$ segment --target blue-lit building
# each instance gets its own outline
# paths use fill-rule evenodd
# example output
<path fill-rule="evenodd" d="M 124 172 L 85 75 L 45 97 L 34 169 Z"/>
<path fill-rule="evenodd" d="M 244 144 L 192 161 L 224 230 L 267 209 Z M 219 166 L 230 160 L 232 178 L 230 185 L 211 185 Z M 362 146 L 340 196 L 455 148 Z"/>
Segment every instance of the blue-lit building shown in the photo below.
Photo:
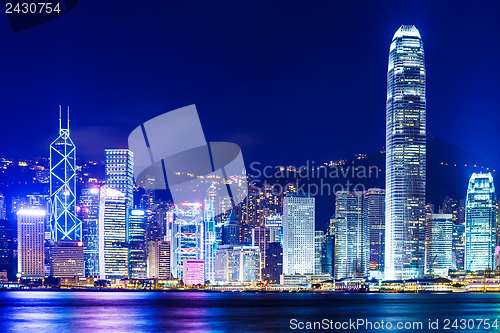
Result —
<path fill-rule="evenodd" d="M 204 248 L 203 241 L 203 233 L 204 219 L 202 207 L 203 205 L 199 203 L 185 202 L 176 206 L 172 228 L 172 274 L 174 278 L 183 279 L 183 265 L 185 259 L 203 259 L 203 252 Z"/>
<path fill-rule="evenodd" d="M 233 210 L 224 222 L 223 229 L 223 245 L 234 245 L 240 243 L 240 223 L 238 217 Z"/>
<path fill-rule="evenodd" d="M 132 151 L 125 149 L 105 149 L 105 181 L 108 188 L 120 191 L 124 196 L 127 202 L 127 208 L 129 209 L 133 208 L 133 191 L 134 187 L 133 168 L 134 164 Z"/>
<path fill-rule="evenodd" d="M 335 216 L 335 268 L 334 266 L 335 279 L 359 277 L 367 275 L 368 263 L 368 249 L 367 227 L 363 209 L 363 192 L 359 191 L 336 191 Z"/>
<path fill-rule="evenodd" d="M 207 281 L 214 282 L 215 276 L 215 253 L 218 245 L 217 238 L 217 234 L 215 216 L 215 204 L 214 202 L 216 190 L 215 186 L 213 184 L 208 188 L 207 198 L 204 202 L 204 226 L 203 230 L 204 234 L 204 259 L 205 263 L 204 267 L 205 271 L 205 277 Z"/>
<path fill-rule="evenodd" d="M 403 25 L 396 32 L 390 45 L 387 79 L 386 118 L 386 216 L 385 239 L 385 278 L 390 279 L 404 279 L 422 277 L 424 272 L 425 201 L 426 179 L 426 73 L 424 63 L 424 52 L 422 40 L 419 32 L 414 25 Z"/>
<path fill-rule="evenodd" d="M 452 268 L 453 258 L 452 246 L 453 240 L 453 214 L 428 214 L 426 225 L 425 238 L 426 236 L 425 245 L 426 260 L 425 263 L 425 272 L 437 275 L 448 276 L 448 270 Z"/>
<path fill-rule="evenodd" d="M 473 173 L 470 179 L 467 192 L 466 207 L 465 248 L 465 269 L 469 271 L 476 271 L 495 268 L 495 248 L 496 214 L 495 187 L 491 173 Z"/>
<path fill-rule="evenodd" d="M 50 145 L 50 196 L 52 205 L 50 214 L 51 240 L 56 241 L 67 240 L 80 241 L 82 237 L 81 223 L 76 214 L 76 147 L 70 137 L 69 124 L 69 107 L 66 116 L 65 126 L 63 127 L 61 108 L 59 110 L 59 136 Z"/>
<path fill-rule="evenodd" d="M 16 279 L 17 269 L 17 262 L 15 254 L 17 245 L 16 240 L 17 236 L 16 225 L 15 221 L 3 219 L 0 219 L 0 274 L 4 274 L 8 280 L 13 281 Z"/>
<path fill-rule="evenodd" d="M 284 198 L 283 209 L 283 218 L 282 222 L 283 228 L 283 274 L 288 275 L 293 275 L 297 274 L 301 275 L 310 274 L 314 274 L 315 270 L 315 198 L 303 193 L 290 193 Z"/>
<path fill-rule="evenodd" d="M 99 277 L 99 216 L 100 194 L 100 189 L 96 185 L 95 187 L 82 189 L 82 193 L 79 198 L 78 216 L 82 223 L 82 234 L 83 248 L 85 267 L 85 277 Z"/>
<path fill-rule="evenodd" d="M 128 239 L 127 235 L 128 227 L 127 209 L 128 203 L 127 197 L 119 191 L 102 185 L 101 189 L 99 227 L 99 254 L 100 276 L 103 279 L 120 278 L 128 277 L 129 269 L 128 262 L 129 258 L 128 253 Z"/>
<path fill-rule="evenodd" d="M 128 235 L 129 257 L 128 263 L 129 265 L 129 277 L 133 279 L 143 279 L 147 278 L 147 259 L 146 236 L 146 214 L 145 210 L 133 209 L 129 211 L 128 218 Z"/>

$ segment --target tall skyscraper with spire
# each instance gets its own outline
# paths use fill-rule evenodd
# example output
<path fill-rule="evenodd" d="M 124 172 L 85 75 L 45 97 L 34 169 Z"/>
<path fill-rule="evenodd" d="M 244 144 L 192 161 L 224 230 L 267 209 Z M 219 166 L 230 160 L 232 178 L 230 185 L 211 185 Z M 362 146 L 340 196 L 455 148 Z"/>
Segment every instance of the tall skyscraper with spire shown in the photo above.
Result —
<path fill-rule="evenodd" d="M 80 241 L 82 236 L 81 223 L 76 214 L 76 147 L 70 137 L 69 124 L 69 106 L 68 108 L 64 122 L 62 118 L 61 106 L 59 106 L 59 136 L 50 145 L 50 186 L 51 208 L 51 240 L 56 241 L 67 240 Z"/>
<path fill-rule="evenodd" d="M 423 276 L 424 264 L 425 189 L 426 185 L 426 105 L 424 51 L 420 33 L 414 25 L 403 25 L 398 29 L 393 38 L 390 49 L 387 79 L 386 120 L 386 231 L 385 254 L 385 279 L 399 279 Z"/>

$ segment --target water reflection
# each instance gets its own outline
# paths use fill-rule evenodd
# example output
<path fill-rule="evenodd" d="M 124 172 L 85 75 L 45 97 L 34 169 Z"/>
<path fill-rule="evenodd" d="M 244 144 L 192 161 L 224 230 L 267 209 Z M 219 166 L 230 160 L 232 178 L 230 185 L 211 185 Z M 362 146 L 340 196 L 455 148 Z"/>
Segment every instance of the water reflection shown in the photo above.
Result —
<path fill-rule="evenodd" d="M 428 331 L 426 326 L 429 319 L 442 319 L 480 318 L 493 320 L 500 317 L 500 295 L 495 294 L 295 294 L 168 292 L 69 292 L 5 291 L 0 293 L 0 328 L 2 332 L 72 332 L 150 332 L 155 331 L 212 332 L 223 332 L 288 331 L 291 319 L 295 318 L 300 321 L 320 321 L 325 318 L 336 321 L 361 318 L 373 321 L 421 321 L 425 324 L 423 332 Z"/>

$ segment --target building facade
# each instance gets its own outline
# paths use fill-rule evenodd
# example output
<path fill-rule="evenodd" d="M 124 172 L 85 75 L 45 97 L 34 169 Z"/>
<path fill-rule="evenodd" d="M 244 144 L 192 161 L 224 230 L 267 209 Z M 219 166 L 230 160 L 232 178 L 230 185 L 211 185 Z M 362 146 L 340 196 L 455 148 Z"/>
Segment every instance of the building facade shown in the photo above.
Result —
<path fill-rule="evenodd" d="M 452 254 L 453 230 L 453 214 L 428 214 L 430 215 L 426 223 L 426 230 L 425 234 L 426 238 L 425 243 L 425 250 L 426 254 L 425 271 L 427 273 L 433 273 L 439 275 L 448 276 L 448 270 L 452 268 L 453 257 Z"/>
<path fill-rule="evenodd" d="M 496 212 L 495 189 L 493 179 L 491 173 L 473 173 L 470 179 L 467 192 L 466 207 L 465 246 L 465 269 L 469 271 L 476 271 L 495 268 L 495 250 Z"/>
<path fill-rule="evenodd" d="M 129 257 L 128 261 L 129 265 L 129 277 L 133 279 L 143 279 L 147 278 L 147 259 L 146 236 L 146 213 L 144 210 L 136 209 L 130 209 L 128 216 L 128 243 Z"/>
<path fill-rule="evenodd" d="M 21 209 L 17 211 L 17 226 L 18 246 L 17 250 L 18 260 L 18 274 L 20 277 L 35 278 L 40 278 L 45 276 L 44 267 L 45 256 L 44 251 L 44 243 L 45 239 L 44 230 L 44 226 L 47 215 L 44 210 L 36 209 Z"/>
<path fill-rule="evenodd" d="M 291 193 L 285 197 L 283 205 L 283 274 L 289 275 L 300 274 L 314 274 L 315 268 L 315 244 L 314 240 L 315 234 L 315 198 L 301 193 Z"/>
<path fill-rule="evenodd" d="M 335 279 L 348 278 L 367 275 L 368 261 L 368 248 L 367 227 L 363 207 L 363 192 L 359 191 L 336 191 L 335 218 L 335 263 L 334 267 L 335 275 Z"/>
<path fill-rule="evenodd" d="M 85 267 L 85 277 L 99 277 L 99 216 L 100 194 L 100 190 L 97 186 L 91 188 L 86 188 L 82 189 L 82 193 L 79 199 L 79 206 L 78 217 L 80 218 L 82 225 L 82 236 Z"/>
<path fill-rule="evenodd" d="M 364 217 L 367 227 L 369 247 L 368 269 L 372 271 L 384 271 L 385 239 L 385 190 L 377 188 L 371 188 L 364 192 Z"/>
<path fill-rule="evenodd" d="M 392 279 L 414 278 L 423 276 L 424 266 L 424 247 L 426 168 L 426 77 L 424 62 L 424 52 L 422 40 L 419 32 L 413 25 L 403 25 L 397 30 L 390 46 L 389 61 L 387 77 L 386 124 L 386 213 L 385 244 L 385 278 Z"/>

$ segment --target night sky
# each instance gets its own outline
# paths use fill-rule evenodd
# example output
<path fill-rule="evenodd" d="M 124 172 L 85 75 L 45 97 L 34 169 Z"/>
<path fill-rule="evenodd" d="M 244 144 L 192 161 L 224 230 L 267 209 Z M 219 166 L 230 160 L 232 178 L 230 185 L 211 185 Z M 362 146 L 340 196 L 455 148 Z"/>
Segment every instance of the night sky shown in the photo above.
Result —
<path fill-rule="evenodd" d="M 0 89 L 1 126 L 0 155 L 14 157 L 48 156 L 48 145 L 57 135 L 58 104 L 71 106 L 71 135 L 78 148 L 78 158 L 103 160 L 105 148 L 125 148 L 130 131 L 143 122 L 167 111 L 195 103 L 208 141 L 230 141 L 241 145 L 246 163 L 255 160 L 270 164 L 301 163 L 308 159 L 318 161 L 352 157 L 355 153 L 377 153 L 385 144 L 385 117 L 386 75 L 389 47 L 393 35 L 401 24 L 415 24 L 422 35 L 426 58 L 427 80 L 427 129 L 433 136 L 452 143 L 495 164 L 500 165 L 499 107 L 500 77 L 500 6 L 493 2 L 419 1 L 249 1 L 96 1 L 82 0 L 72 11 L 48 23 L 22 32 L 12 33 L 5 15 L 0 16 L 2 82 Z"/>

